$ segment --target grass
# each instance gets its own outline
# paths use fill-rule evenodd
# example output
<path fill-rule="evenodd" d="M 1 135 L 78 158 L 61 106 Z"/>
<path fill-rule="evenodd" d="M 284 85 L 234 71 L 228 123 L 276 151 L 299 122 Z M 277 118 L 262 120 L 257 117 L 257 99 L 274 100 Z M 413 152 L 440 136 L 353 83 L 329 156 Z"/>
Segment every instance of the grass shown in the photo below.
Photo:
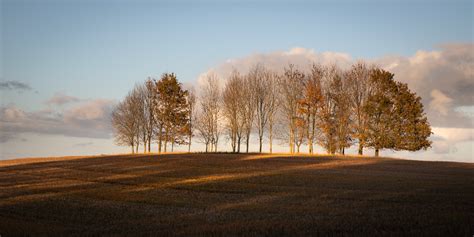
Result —
<path fill-rule="evenodd" d="M 122 155 L 95 157 L 73 157 L 0 161 L 0 236 L 29 235 L 47 235 L 52 236 L 75 235 L 159 235 L 194 236 L 198 235 L 227 236 L 348 235 L 396 235 L 471 236 L 474 232 L 474 165 L 463 163 L 413 161 L 378 158 L 306 156 L 292 157 L 285 155 L 231 154 L 167 154 L 163 155 Z"/>

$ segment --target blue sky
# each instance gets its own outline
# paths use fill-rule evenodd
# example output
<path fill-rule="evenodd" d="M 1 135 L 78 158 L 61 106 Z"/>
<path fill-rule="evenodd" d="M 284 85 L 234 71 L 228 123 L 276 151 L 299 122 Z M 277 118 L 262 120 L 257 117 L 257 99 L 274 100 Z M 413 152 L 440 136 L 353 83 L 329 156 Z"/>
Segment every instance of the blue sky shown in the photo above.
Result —
<path fill-rule="evenodd" d="M 268 53 L 288 50 L 295 47 L 313 49 L 317 52 L 343 52 L 355 58 L 374 59 L 392 55 L 409 57 L 420 50 L 433 51 L 439 44 L 454 43 L 473 43 L 473 1 L 251 1 L 126 1 L 84 0 L 46 1 L 3 0 L 1 4 L 2 54 L 1 81 L 20 81 L 30 86 L 31 90 L 22 92 L 3 90 L 1 106 L 14 105 L 25 111 L 45 109 L 45 102 L 58 92 L 84 99 L 101 98 L 115 100 L 120 100 L 136 82 L 143 81 L 148 76 L 157 76 L 166 71 L 177 72 L 180 81 L 194 83 L 200 74 L 230 59 L 243 58 L 256 53 Z"/>

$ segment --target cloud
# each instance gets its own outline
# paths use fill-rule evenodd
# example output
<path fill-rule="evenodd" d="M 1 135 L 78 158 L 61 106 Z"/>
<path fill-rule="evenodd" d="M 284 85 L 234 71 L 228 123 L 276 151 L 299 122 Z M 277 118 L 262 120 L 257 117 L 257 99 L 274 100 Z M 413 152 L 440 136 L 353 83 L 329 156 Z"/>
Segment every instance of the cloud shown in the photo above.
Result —
<path fill-rule="evenodd" d="M 114 100 L 97 99 L 86 101 L 76 104 L 72 107 L 64 111 L 58 111 L 50 109 L 40 110 L 29 112 L 24 111 L 14 105 L 9 105 L 4 107 L 0 107 L 0 133 L 2 134 L 0 142 L 5 142 L 12 139 L 17 135 L 23 133 L 52 134 L 76 137 L 97 138 L 109 138 L 111 134 L 112 130 L 110 122 L 110 115 L 115 104 Z"/>
<path fill-rule="evenodd" d="M 474 90 L 474 44 L 469 42 L 464 44 L 444 44 L 430 51 L 419 51 L 411 56 L 389 56 L 373 59 L 365 59 L 368 63 L 377 65 L 395 74 L 395 80 L 407 83 L 410 89 L 416 92 L 422 99 L 428 119 L 433 128 L 433 149 L 435 153 L 451 154 L 457 151 L 456 144 L 464 142 L 473 142 L 473 116 L 469 115 L 474 109 L 474 98 L 472 94 Z M 256 53 L 241 58 L 229 59 L 201 74 L 198 79 L 198 83 L 202 83 L 203 79 L 210 73 L 215 73 L 222 81 L 222 86 L 234 68 L 245 74 L 250 67 L 258 63 L 264 64 L 268 68 L 281 73 L 282 69 L 291 63 L 303 70 L 309 70 L 312 62 L 328 65 L 335 64 L 344 69 L 349 68 L 356 60 L 346 53 L 336 52 L 318 52 L 312 49 L 297 47 L 284 51 L 279 51 L 267 53 Z"/>
<path fill-rule="evenodd" d="M 472 94 L 474 87 L 474 47 L 474 43 L 466 43 L 464 44 L 448 44 L 440 45 L 436 50 L 430 51 L 418 51 L 413 56 L 407 57 L 389 57 L 373 60 L 373 62 L 393 72 L 396 80 L 407 83 L 411 89 L 421 96 L 424 104 L 428 105 L 427 112 L 429 119 L 433 126 L 467 128 L 472 126 L 472 119 L 457 111 L 456 108 L 463 106 L 474 106 L 474 98 Z"/>
<path fill-rule="evenodd" d="M 474 141 L 474 128 L 449 128 L 433 127 L 432 129 L 434 134 L 433 141 L 433 148 L 436 153 L 443 154 L 454 153 L 457 151 L 456 144 L 464 142 L 470 142 Z"/>
<path fill-rule="evenodd" d="M 472 118 L 463 113 L 458 111 L 458 107 L 474 107 L 474 98 L 472 94 L 474 90 L 474 44 L 469 42 L 464 44 L 444 44 L 431 51 L 419 51 L 411 56 L 390 56 L 364 60 L 369 63 L 377 65 L 395 74 L 395 80 L 407 83 L 411 89 L 421 96 L 429 121 L 433 126 L 446 127 L 471 128 L 473 122 Z M 267 53 L 257 53 L 235 59 L 229 59 L 201 74 L 198 79 L 199 85 L 209 73 L 215 73 L 222 81 L 221 86 L 234 69 L 244 73 L 253 65 L 260 63 L 273 70 L 279 72 L 290 63 L 294 64 L 302 70 L 309 70 L 312 62 L 328 65 L 335 64 L 346 70 L 356 61 L 349 54 L 338 52 L 318 52 L 314 50 L 300 47 L 296 47 L 285 51 L 279 51 Z"/>
<path fill-rule="evenodd" d="M 0 82 L 0 90 L 20 91 L 24 91 L 31 90 L 33 89 L 27 84 L 22 82 L 16 81 L 7 81 L 3 82 Z"/>
<path fill-rule="evenodd" d="M 46 102 L 47 105 L 56 105 L 60 106 L 71 103 L 78 102 L 80 101 L 79 98 L 72 96 L 67 95 L 62 93 L 56 93 L 55 95 L 48 100 Z"/>
<path fill-rule="evenodd" d="M 319 63 L 325 65 L 337 64 L 343 67 L 349 67 L 353 61 L 350 55 L 345 53 L 333 52 L 326 52 L 318 53 L 313 50 L 300 47 L 296 47 L 286 51 L 279 51 L 267 53 L 256 53 L 243 58 L 231 59 L 226 60 L 225 62 L 210 69 L 199 76 L 198 81 L 199 85 L 205 79 L 208 74 L 214 73 L 222 80 L 228 77 L 234 69 L 245 74 L 249 69 L 249 68 L 258 63 L 262 63 L 268 68 L 277 72 L 282 72 L 283 68 L 288 66 L 289 63 L 293 64 L 304 70 L 309 70 L 312 63 L 313 62 Z"/>
<path fill-rule="evenodd" d="M 448 97 L 443 93 L 437 89 L 435 89 L 431 91 L 431 95 L 432 99 L 429 105 L 429 106 L 432 110 L 440 113 L 441 115 L 446 116 L 448 113 L 449 108 L 450 108 L 452 103 L 452 99 Z"/>
<path fill-rule="evenodd" d="M 0 133 L 0 143 L 4 143 L 6 142 L 17 138 L 16 134 L 12 132 L 4 132 Z"/>

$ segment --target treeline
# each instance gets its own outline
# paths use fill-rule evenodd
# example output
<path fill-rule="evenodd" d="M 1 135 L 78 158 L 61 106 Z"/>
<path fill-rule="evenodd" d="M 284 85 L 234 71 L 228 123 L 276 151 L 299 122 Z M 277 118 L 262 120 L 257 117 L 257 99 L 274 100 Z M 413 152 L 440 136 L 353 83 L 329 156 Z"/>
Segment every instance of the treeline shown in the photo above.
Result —
<path fill-rule="evenodd" d="M 358 145 L 358 154 L 362 155 L 365 147 L 374 149 L 377 157 L 381 149 L 416 151 L 429 148 L 432 143 L 427 139 L 431 134 L 431 129 L 424 112 L 420 97 L 410 91 L 407 85 L 393 80 L 393 74 L 382 69 L 360 62 L 355 64 L 348 70 L 343 70 L 335 66 L 324 66 L 314 63 L 309 71 L 303 71 L 290 64 L 280 73 L 272 71 L 260 64 L 255 65 L 247 72 L 233 71 L 222 86 L 216 74 L 208 74 L 199 89 L 199 98 L 192 90 L 185 90 L 173 73 L 165 73 L 159 80 L 149 79 L 143 84 L 138 84 L 114 110 L 112 118 L 117 144 L 130 146 L 133 152 L 138 152 L 141 144 L 145 152 L 150 152 L 152 140 L 158 143 L 158 152 L 166 152 L 169 145 L 172 152 L 175 145 L 187 145 L 190 152 L 193 137 L 196 136 L 205 146 L 205 152 L 216 152 L 220 141 L 225 138 L 230 143 L 232 152 L 242 152 L 245 144 L 245 152 L 249 152 L 251 134 L 256 134 L 259 144 L 259 152 L 262 152 L 264 137 L 268 138 L 270 154 L 275 140 L 286 143 L 289 147 L 290 153 L 299 153 L 301 145 L 308 145 L 308 153 L 314 153 L 314 146 L 319 145 L 331 154 L 339 153 L 344 154 L 346 149 L 354 145 Z"/>

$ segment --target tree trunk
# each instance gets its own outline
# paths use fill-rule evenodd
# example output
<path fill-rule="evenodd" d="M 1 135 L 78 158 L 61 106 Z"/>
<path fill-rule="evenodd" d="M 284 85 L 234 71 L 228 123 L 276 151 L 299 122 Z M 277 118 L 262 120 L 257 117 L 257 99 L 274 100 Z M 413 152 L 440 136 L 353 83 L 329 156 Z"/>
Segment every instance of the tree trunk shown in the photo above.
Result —
<path fill-rule="evenodd" d="M 259 153 L 262 153 L 262 146 L 263 138 L 263 134 L 262 134 L 260 135 L 259 136 Z"/>
<path fill-rule="evenodd" d="M 131 148 L 132 154 L 134 154 L 134 145 L 132 143 Z"/>
<path fill-rule="evenodd" d="M 375 157 L 379 157 L 379 148 L 376 148 L 375 151 Z"/>
<path fill-rule="evenodd" d="M 191 145 L 192 135 L 189 136 L 188 149 L 188 153 L 190 153 L 191 147 Z"/>
<path fill-rule="evenodd" d="M 239 136 L 237 140 L 237 153 L 240 153 L 241 141 L 241 136 Z"/>
<path fill-rule="evenodd" d="M 167 150 L 168 138 L 169 133 L 168 135 L 169 132 L 167 128 L 165 128 L 165 135 L 164 140 L 165 138 L 164 143 L 164 151 L 166 154 Z"/>
<path fill-rule="evenodd" d="M 232 153 L 235 153 L 235 148 L 236 150 L 235 144 L 236 146 L 235 139 L 236 141 L 236 136 L 234 131 L 231 131 L 231 143 Z"/>
<path fill-rule="evenodd" d="M 273 129 L 272 121 L 270 121 L 269 126 L 269 153 L 272 154 L 272 144 L 273 136 L 272 132 L 273 134 L 272 127 Z"/>
<path fill-rule="evenodd" d="M 173 138 L 172 143 L 171 152 L 174 152 L 174 140 Z"/>
<path fill-rule="evenodd" d="M 150 154 L 151 150 L 151 137 L 148 137 L 148 151 Z"/>
<path fill-rule="evenodd" d="M 162 134 L 162 125 L 160 125 L 159 131 L 158 129 L 159 135 L 157 136 L 159 136 L 158 151 L 160 154 L 162 151 L 162 139 L 163 141 Z"/>
<path fill-rule="evenodd" d="M 313 115 L 312 118 L 311 132 L 310 149 L 310 153 L 313 154 L 314 154 L 314 150 L 313 143 L 315 139 L 316 120 L 315 117 L 317 115 Z"/>
<path fill-rule="evenodd" d="M 247 133 L 246 138 L 246 153 L 250 152 L 249 151 L 249 142 L 250 138 L 249 140 L 250 136 L 250 133 Z"/>
<path fill-rule="evenodd" d="M 359 155 L 363 155 L 363 146 L 360 142 L 359 140 L 359 144 L 358 153 Z"/>
<path fill-rule="evenodd" d="M 293 138 L 292 131 L 290 131 L 289 145 L 290 149 L 290 154 L 293 154 Z"/>
<path fill-rule="evenodd" d="M 231 142 L 232 148 L 232 152 L 235 153 L 236 149 L 236 136 L 234 132 L 232 135 Z"/>

